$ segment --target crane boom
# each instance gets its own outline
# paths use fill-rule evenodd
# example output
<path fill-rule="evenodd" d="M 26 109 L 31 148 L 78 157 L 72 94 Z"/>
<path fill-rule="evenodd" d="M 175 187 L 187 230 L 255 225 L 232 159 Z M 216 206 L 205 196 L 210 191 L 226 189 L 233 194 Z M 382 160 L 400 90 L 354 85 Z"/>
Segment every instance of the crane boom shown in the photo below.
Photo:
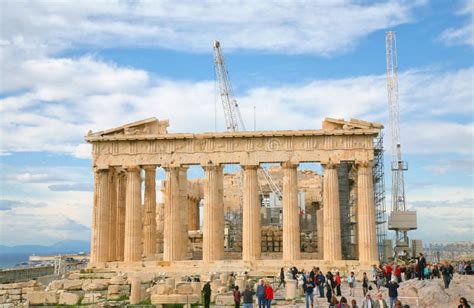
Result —
<path fill-rule="evenodd" d="M 220 48 L 220 41 L 214 41 L 214 59 L 216 79 L 218 85 L 224 112 L 227 130 L 232 131 L 246 131 L 246 130 L 238 105 L 237 100 L 235 99 L 229 78 L 227 69 L 225 63 L 223 54 Z M 260 168 L 271 190 L 281 201 L 282 197 L 282 193 L 279 187 L 272 179 L 266 168 Z"/>

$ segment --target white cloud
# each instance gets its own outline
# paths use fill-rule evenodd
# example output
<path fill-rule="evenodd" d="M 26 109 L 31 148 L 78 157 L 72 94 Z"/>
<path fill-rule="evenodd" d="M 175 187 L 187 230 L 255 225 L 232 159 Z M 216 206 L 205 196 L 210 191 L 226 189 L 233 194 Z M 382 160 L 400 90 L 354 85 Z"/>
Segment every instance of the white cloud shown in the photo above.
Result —
<path fill-rule="evenodd" d="M 474 2 L 470 0 L 465 0 L 465 2 L 461 9 L 454 13 L 458 16 L 463 16 L 467 17 L 467 22 L 464 22 L 463 26 L 456 28 L 449 28 L 443 31 L 438 38 L 442 42 L 447 45 L 463 45 L 474 46 L 474 29 L 473 24 L 474 6 Z"/>
<path fill-rule="evenodd" d="M 296 54 L 307 53 L 322 55 L 344 52 L 370 33 L 412 21 L 414 8 L 425 4 L 425 0 L 415 1 L 392 0 L 375 3 L 364 3 L 353 0 L 312 1 L 304 2 L 278 1 L 233 1 L 219 2 L 210 0 L 206 1 L 116 1 L 86 1 L 82 2 L 2 1 L 2 20 L 1 45 L 7 48 L 20 49 L 29 55 L 49 53 L 67 49 L 72 45 L 79 46 L 115 47 L 120 46 L 155 46 L 186 51 L 210 52 L 213 39 L 222 39 L 227 50 L 245 49 Z"/>
<path fill-rule="evenodd" d="M 439 175 L 456 172 L 456 173 L 460 173 L 464 172 L 472 176 L 474 175 L 474 161 L 467 159 L 450 159 L 446 160 L 440 160 L 433 164 L 426 167 L 425 169 L 430 171 L 434 174 Z"/>

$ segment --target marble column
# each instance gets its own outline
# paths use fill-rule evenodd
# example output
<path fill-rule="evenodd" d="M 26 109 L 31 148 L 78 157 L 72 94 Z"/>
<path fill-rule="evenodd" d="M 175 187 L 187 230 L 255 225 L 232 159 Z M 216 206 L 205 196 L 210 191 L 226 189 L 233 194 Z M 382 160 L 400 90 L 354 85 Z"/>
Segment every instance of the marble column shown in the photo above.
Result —
<path fill-rule="evenodd" d="M 109 178 L 109 244 L 108 261 L 116 261 L 116 250 L 117 234 L 116 230 L 117 224 L 117 176 L 115 168 L 111 167 L 109 171 L 108 180 Z"/>
<path fill-rule="evenodd" d="M 260 210 L 260 206 L 258 190 L 257 165 L 253 166 L 243 166 L 244 171 L 243 186 L 243 211 L 242 240 L 242 257 L 244 261 L 249 261 L 261 259 L 261 233 Z"/>
<path fill-rule="evenodd" d="M 339 189 L 338 180 L 337 165 L 331 162 L 327 162 L 329 163 L 323 164 L 324 170 L 323 188 L 324 216 L 323 220 L 324 236 L 323 244 L 324 250 L 323 259 L 331 261 L 342 260 L 341 237 L 341 225 L 339 197 Z"/>
<path fill-rule="evenodd" d="M 187 202 L 188 190 L 187 171 L 188 167 L 179 167 L 179 189 L 180 201 L 179 205 L 180 221 L 181 234 L 180 235 L 180 259 L 186 259 L 187 254 L 188 250 L 188 206 Z"/>
<path fill-rule="evenodd" d="M 140 173 L 141 169 L 137 166 L 131 166 L 126 168 L 128 174 L 127 177 L 126 205 L 125 224 L 124 256 L 124 262 L 136 262 L 141 260 L 142 250 L 142 238 L 141 197 L 141 175 Z"/>
<path fill-rule="evenodd" d="M 357 195 L 358 201 L 357 222 L 359 261 L 372 264 L 376 264 L 378 261 L 376 228 L 375 223 L 375 211 L 373 186 L 372 163 L 367 161 L 363 162 L 357 163 Z"/>
<path fill-rule="evenodd" d="M 181 235 L 180 218 L 181 220 L 180 207 L 179 182 L 179 167 L 165 167 L 166 174 L 165 193 L 164 224 L 164 233 L 163 237 L 164 241 L 163 256 L 163 261 L 176 261 L 181 259 L 181 249 L 180 247 Z"/>
<path fill-rule="evenodd" d="M 317 232 L 317 236 L 318 252 L 320 256 L 320 258 L 323 258 L 324 244 L 324 235 L 323 237 L 324 231 L 324 210 L 321 208 L 316 211 L 316 218 Z"/>
<path fill-rule="evenodd" d="M 91 263 L 104 262 L 108 262 L 109 252 L 108 248 L 109 240 L 109 174 L 109 169 L 97 169 L 95 177 L 97 183 L 95 186 L 96 190 L 95 195 L 95 199 L 96 205 L 94 205 L 93 222 L 94 226 L 93 235 L 93 243 L 91 244 L 93 251 L 91 258 Z"/>
<path fill-rule="evenodd" d="M 188 209 L 188 229 L 193 231 L 195 230 L 199 230 L 199 220 L 198 201 L 193 197 L 189 197 L 187 201 Z"/>
<path fill-rule="evenodd" d="M 282 163 L 283 173 L 283 260 L 289 261 L 294 260 L 300 260 L 300 235 L 299 216 L 298 199 L 297 176 L 297 164 L 293 164 L 289 162 Z"/>
<path fill-rule="evenodd" d="M 203 261 L 213 261 L 222 259 L 224 252 L 224 217 L 222 185 L 222 174 L 223 166 L 204 166 L 205 174 L 204 197 L 205 205 L 204 203 L 203 237 Z"/>
<path fill-rule="evenodd" d="M 126 190 L 127 184 L 126 171 L 122 171 L 118 173 L 117 180 L 117 218 L 116 223 L 117 221 L 116 238 L 116 256 L 118 261 L 124 261 L 124 250 L 125 228 Z"/>
<path fill-rule="evenodd" d="M 143 239 L 143 255 L 146 257 L 153 257 L 157 253 L 156 244 L 156 166 L 144 166 L 143 168 L 145 171 L 145 182 L 144 205 L 144 214 Z"/>

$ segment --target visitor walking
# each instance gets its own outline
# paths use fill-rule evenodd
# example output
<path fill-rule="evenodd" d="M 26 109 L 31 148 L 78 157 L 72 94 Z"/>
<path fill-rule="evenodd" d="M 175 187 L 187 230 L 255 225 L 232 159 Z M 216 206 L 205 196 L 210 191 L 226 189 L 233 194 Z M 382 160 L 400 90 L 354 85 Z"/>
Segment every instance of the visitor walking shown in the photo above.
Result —
<path fill-rule="evenodd" d="M 322 272 L 323 271 L 319 271 L 318 276 L 317 274 L 317 279 L 316 283 L 319 290 L 320 298 L 324 298 L 324 291 L 325 277 Z"/>
<path fill-rule="evenodd" d="M 419 253 L 419 256 L 417 260 L 418 272 L 418 280 L 424 280 L 424 269 L 426 265 L 426 260 L 422 253 Z"/>
<path fill-rule="evenodd" d="M 376 284 L 377 276 L 377 269 L 375 264 L 373 264 L 371 268 L 372 280 L 373 283 Z"/>
<path fill-rule="evenodd" d="M 242 293 L 243 304 L 243 308 L 253 308 L 253 295 L 256 293 L 251 290 L 249 285 L 247 285 L 245 289 Z"/>
<path fill-rule="evenodd" d="M 239 290 L 239 287 L 237 286 L 235 286 L 235 288 L 233 292 L 233 296 L 235 305 L 235 308 L 240 308 L 241 294 Z"/>
<path fill-rule="evenodd" d="M 303 288 L 305 296 L 306 308 L 307 308 L 313 307 L 314 299 L 314 293 L 313 293 L 315 286 L 314 282 L 312 281 L 310 277 L 307 277 L 306 281 L 303 285 Z"/>
<path fill-rule="evenodd" d="M 337 272 L 335 277 L 336 289 L 336 296 L 341 296 L 341 277 L 339 273 L 340 272 Z"/>
<path fill-rule="evenodd" d="M 381 293 L 378 293 L 377 298 L 374 303 L 374 308 L 388 308 L 388 306 L 386 302 Z"/>
<path fill-rule="evenodd" d="M 258 307 L 261 308 L 265 308 L 265 287 L 263 279 L 261 279 L 256 289 L 256 294 L 258 302 Z"/>
<path fill-rule="evenodd" d="M 385 267 L 385 274 L 386 280 L 387 282 L 391 280 L 392 272 L 392 268 L 390 264 L 388 262 Z"/>
<path fill-rule="evenodd" d="M 362 284 L 364 298 L 365 296 L 368 292 L 369 284 L 369 280 L 367 276 L 366 272 L 363 273 Z"/>
<path fill-rule="evenodd" d="M 465 299 L 467 298 L 461 297 L 460 300 L 460 305 L 459 303 L 458 308 L 470 308 L 470 305 L 469 305 L 467 300 Z"/>
<path fill-rule="evenodd" d="M 351 302 L 351 306 L 349 307 L 354 308 L 359 308 L 358 304 L 357 306 L 357 301 L 354 299 L 352 299 Z"/>
<path fill-rule="evenodd" d="M 442 274 L 445 287 L 445 289 L 449 288 L 449 285 L 453 277 L 453 272 L 454 270 L 452 266 L 446 261 L 444 265 L 442 266 L 441 271 Z"/>
<path fill-rule="evenodd" d="M 328 303 L 331 303 L 331 301 L 333 297 L 334 292 L 334 288 L 333 286 L 334 282 L 333 277 L 331 272 L 328 272 L 326 275 L 326 296 Z"/>
<path fill-rule="evenodd" d="M 354 297 L 355 295 L 355 286 L 356 282 L 354 274 L 354 272 L 351 272 L 349 278 L 348 276 L 347 281 L 349 285 L 350 292 L 350 296 Z"/>
<path fill-rule="evenodd" d="M 282 284 L 283 284 L 283 288 L 285 288 L 286 284 L 285 279 L 285 275 L 284 268 L 281 268 L 280 273 L 280 281 L 278 287 L 279 289 Z"/>
<path fill-rule="evenodd" d="M 335 307 L 340 308 L 350 308 L 350 307 L 347 302 L 347 300 L 343 295 L 340 300 L 338 305 Z"/>
<path fill-rule="evenodd" d="M 204 286 L 202 292 L 204 299 L 204 306 L 205 308 L 209 308 L 210 307 L 210 303 L 211 293 L 212 292 L 211 289 L 209 281 L 207 281 Z"/>
<path fill-rule="evenodd" d="M 265 284 L 265 299 L 266 307 L 269 308 L 271 307 L 271 303 L 274 298 L 274 294 L 273 289 L 269 283 L 268 280 Z"/>
<path fill-rule="evenodd" d="M 389 291 L 390 307 L 391 308 L 395 307 L 394 306 L 394 304 L 398 297 L 398 290 L 397 290 L 399 286 L 395 279 L 390 280 L 385 286 Z"/>
<path fill-rule="evenodd" d="M 374 303 L 373 299 L 372 299 L 370 294 L 367 294 L 365 297 L 364 301 L 362 303 L 362 308 L 374 308 Z"/>

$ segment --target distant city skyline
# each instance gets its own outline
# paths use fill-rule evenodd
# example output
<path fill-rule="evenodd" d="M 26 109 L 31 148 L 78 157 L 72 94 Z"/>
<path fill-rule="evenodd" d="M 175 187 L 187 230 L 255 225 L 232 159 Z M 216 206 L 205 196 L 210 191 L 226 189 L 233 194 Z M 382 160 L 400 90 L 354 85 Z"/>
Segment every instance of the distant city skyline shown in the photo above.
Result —
<path fill-rule="evenodd" d="M 1 27 L 0 32 L 0 245 L 19 245 L 28 244 L 51 245 L 62 240 L 90 240 L 93 177 L 90 156 L 90 146 L 82 139 L 89 130 L 98 131 L 151 117 L 170 120 L 169 132 L 193 132 L 214 131 L 216 115 L 219 130 L 225 130 L 222 108 L 215 89 L 212 47 L 215 38 L 221 42 L 233 87 L 246 125 L 253 128 L 254 105 L 256 110 L 257 130 L 297 129 L 318 129 L 324 117 L 351 118 L 380 122 L 385 125 L 385 148 L 389 149 L 389 137 L 384 35 L 386 31 L 397 31 L 402 146 L 409 168 L 406 177 L 407 205 L 418 212 L 418 230 L 410 233 L 409 237 L 428 241 L 460 241 L 473 239 L 474 170 L 473 21 L 474 5 L 472 1 L 331 1 L 296 3 L 283 1 L 251 2 L 214 2 L 118 1 L 55 2 L 43 1 L 1 1 L 0 6 Z M 387 209 L 390 209 L 390 153 L 386 152 L 386 169 Z M 200 176 L 199 170 L 192 170 L 188 177 Z M 163 171 L 158 171 L 158 180 L 163 179 Z M 388 231 L 388 238 L 393 238 L 394 232 Z"/>

